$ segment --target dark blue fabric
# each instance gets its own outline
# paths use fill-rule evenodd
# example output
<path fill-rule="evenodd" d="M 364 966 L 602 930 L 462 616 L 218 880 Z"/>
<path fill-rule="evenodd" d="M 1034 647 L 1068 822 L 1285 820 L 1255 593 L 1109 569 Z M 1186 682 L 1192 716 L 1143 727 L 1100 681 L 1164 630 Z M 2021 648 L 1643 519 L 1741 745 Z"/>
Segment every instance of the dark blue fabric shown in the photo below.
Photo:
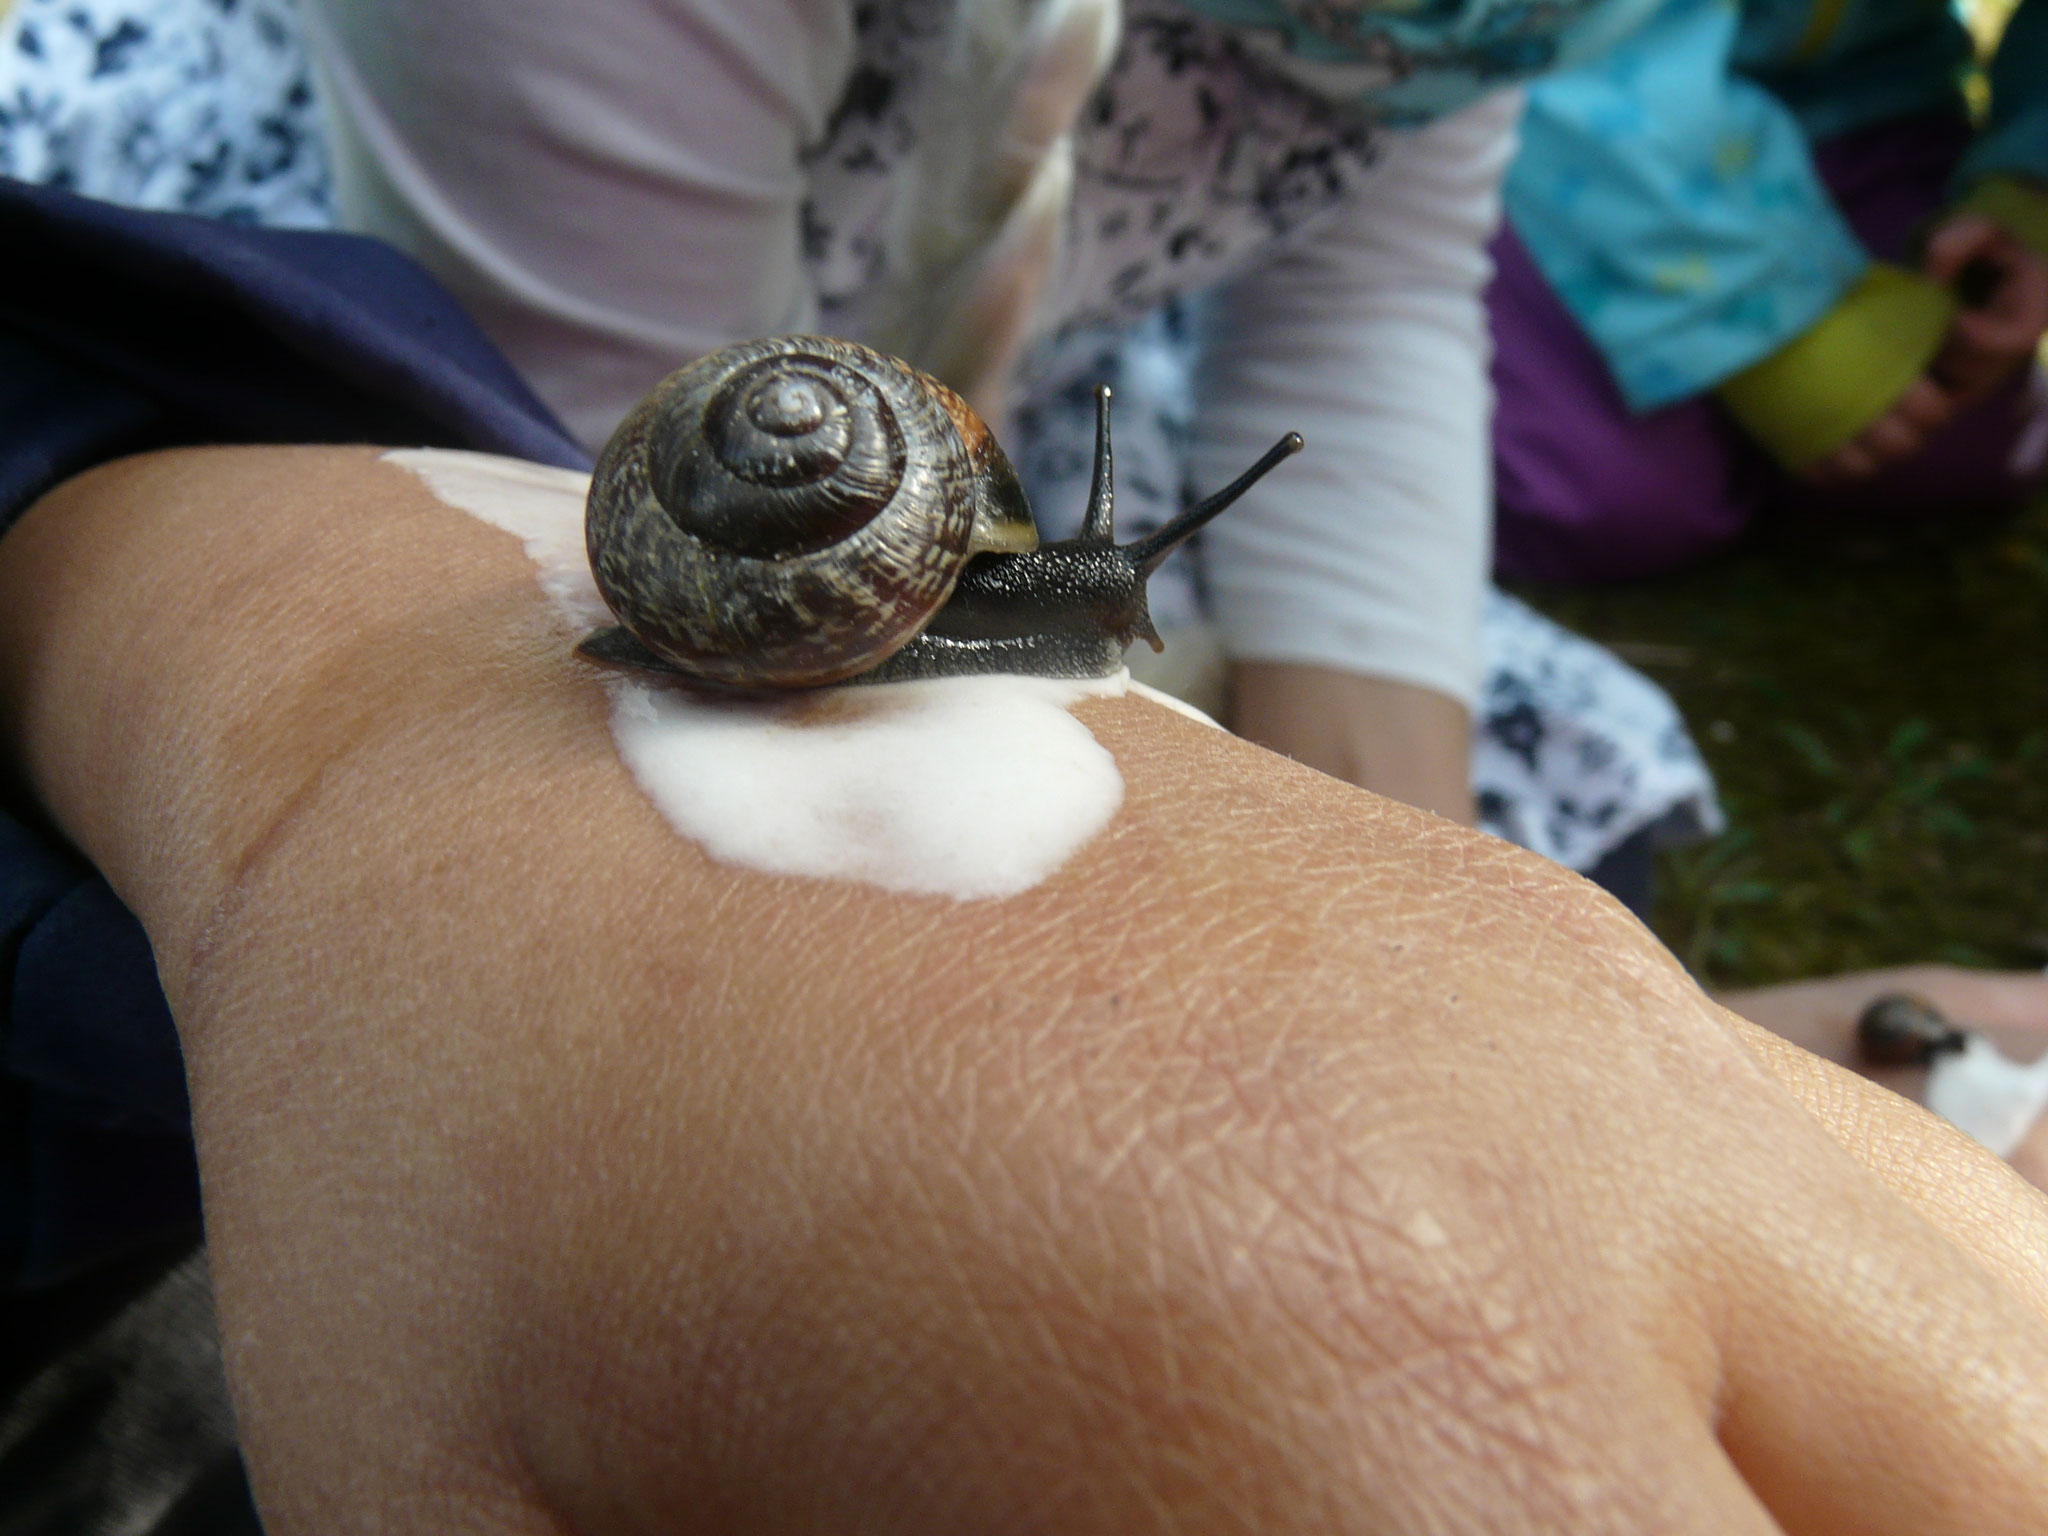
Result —
<path fill-rule="evenodd" d="M 18 944 L 10 1016 L 36 1021 L 37 1028 L 10 1032 L 5 1065 L 17 1076 L 97 1105 L 97 1121 L 111 1128 L 184 1133 L 190 1125 L 182 1061 L 168 1008 L 156 979 L 152 950 L 140 927 L 101 878 L 94 874 L 73 884 L 44 911 Z M 120 1076 L 109 1079 L 105 1064 L 120 1061 Z"/>
<path fill-rule="evenodd" d="M 138 449 L 211 443 L 356 442 L 465 447 L 584 469 L 590 460 L 450 297 L 418 266 L 379 242 L 340 234 L 255 228 L 121 208 L 0 178 L 0 530 L 7 528 L 45 491 L 90 466 Z M 7 1006 L 0 1046 L 0 1276 L 37 1284 L 198 1217 L 181 1060 L 146 936 L 97 874 L 23 805 L 0 812 L 0 990 Z"/>
<path fill-rule="evenodd" d="M 448 294 L 417 265 L 378 241 L 335 233 L 255 228 L 119 207 L 0 178 L 0 333 L 35 346 L 70 379 L 86 378 L 149 403 L 164 442 L 372 442 L 472 447 L 567 466 L 587 467 L 588 458 Z M 19 483 L 13 421 L 4 421 L 2 484 Z M 19 513 L 20 501 L 0 505 L 0 519 Z"/>
<path fill-rule="evenodd" d="M 117 383 L 71 365 L 7 331 L 0 321 L 0 531 L 7 527 L 41 492 L 94 463 L 146 444 L 160 434 L 157 409 L 146 399 Z M 0 252 L 0 284 L 5 284 L 6 252 Z"/>

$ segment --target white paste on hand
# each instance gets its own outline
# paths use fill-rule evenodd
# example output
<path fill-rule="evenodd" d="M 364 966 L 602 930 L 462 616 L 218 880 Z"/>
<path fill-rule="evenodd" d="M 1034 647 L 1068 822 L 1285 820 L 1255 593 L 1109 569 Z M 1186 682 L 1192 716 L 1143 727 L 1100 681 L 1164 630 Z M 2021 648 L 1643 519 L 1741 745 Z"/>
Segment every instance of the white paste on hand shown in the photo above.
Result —
<path fill-rule="evenodd" d="M 579 637 L 590 629 L 616 622 L 590 574 L 583 534 L 583 508 L 591 479 L 587 474 L 489 454 L 450 450 L 423 449 L 387 451 L 382 460 L 413 472 L 439 500 L 521 539 L 539 574 L 541 585 L 567 626 Z"/>
<path fill-rule="evenodd" d="M 1008 676 L 956 678 L 811 691 L 768 700 L 732 698 L 617 672 L 609 678 L 612 734 L 635 781 L 673 827 L 723 861 L 773 873 L 859 880 L 891 890 L 973 899 L 1014 894 L 1040 883 L 1110 823 L 1121 803 L 1124 785 L 1112 755 L 1067 710 L 1082 697 L 1122 695 L 1127 677 L 1072 681 Z M 383 459 L 416 474 L 440 500 L 520 538 L 569 636 L 614 622 L 589 573 L 582 537 L 586 475 L 484 454 L 439 450 L 398 450 Z"/>
<path fill-rule="evenodd" d="M 1941 1054 L 1930 1068 L 1925 1100 L 1927 1108 L 1946 1119 L 2001 1157 L 2009 1157 L 2048 1108 L 2048 1056 L 2024 1066 L 2007 1058 L 1984 1036 L 1972 1033 L 1963 1051 Z"/>
<path fill-rule="evenodd" d="M 1200 708 L 1174 695 L 1131 678 L 1126 685 L 1126 691 L 1133 696 L 1146 699 L 1212 729 L 1223 730 L 1222 726 Z"/>

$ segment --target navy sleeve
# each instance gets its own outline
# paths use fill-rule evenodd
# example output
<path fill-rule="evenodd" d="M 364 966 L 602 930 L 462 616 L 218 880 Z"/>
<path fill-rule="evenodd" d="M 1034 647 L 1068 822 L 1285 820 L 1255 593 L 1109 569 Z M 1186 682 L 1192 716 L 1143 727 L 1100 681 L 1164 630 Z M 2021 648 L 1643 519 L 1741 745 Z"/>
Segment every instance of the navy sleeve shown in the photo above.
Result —
<path fill-rule="evenodd" d="M 446 292 L 417 265 L 381 243 L 349 235 L 228 225 L 179 215 L 140 212 L 0 178 L 0 531 L 10 526 L 43 492 L 92 465 L 142 449 L 198 444 L 356 442 L 472 448 L 581 469 L 589 459 Z M 198 1197 L 181 1060 L 146 936 L 98 874 L 25 803 L 0 801 L 0 1281 L 33 1286 L 198 1219 Z"/>

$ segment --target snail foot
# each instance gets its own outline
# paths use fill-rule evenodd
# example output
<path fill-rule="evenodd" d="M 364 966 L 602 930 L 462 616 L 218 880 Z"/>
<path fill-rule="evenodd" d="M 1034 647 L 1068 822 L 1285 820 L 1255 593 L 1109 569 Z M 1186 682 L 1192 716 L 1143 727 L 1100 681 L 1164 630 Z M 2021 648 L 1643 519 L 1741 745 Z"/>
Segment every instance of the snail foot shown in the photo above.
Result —
<path fill-rule="evenodd" d="M 903 682 L 943 677 L 1013 675 L 1079 679 L 1111 676 L 1122 666 L 1123 646 L 1112 636 L 1069 631 L 982 640 L 962 640 L 926 632 L 870 671 L 845 679 L 852 684 Z"/>
<path fill-rule="evenodd" d="M 612 626 L 592 631 L 574 647 L 578 655 L 601 664 L 626 667 L 676 676 L 678 670 L 659 657 L 622 626 Z"/>

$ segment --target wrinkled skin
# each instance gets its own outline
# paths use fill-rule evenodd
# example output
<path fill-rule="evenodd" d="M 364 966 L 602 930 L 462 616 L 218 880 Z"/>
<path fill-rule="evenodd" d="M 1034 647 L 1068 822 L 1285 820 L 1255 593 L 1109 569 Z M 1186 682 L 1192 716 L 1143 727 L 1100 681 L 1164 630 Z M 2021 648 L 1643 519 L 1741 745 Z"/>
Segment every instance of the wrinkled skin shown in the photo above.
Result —
<path fill-rule="evenodd" d="M 357 450 L 234 450 L 152 456 L 99 470 L 54 493 L 0 547 L 0 707 L 21 771 L 146 922 L 187 1049 L 224 1337 L 253 1481 L 273 1536 L 361 1532 L 962 1532 L 1828 1533 L 2012 1536 L 2048 1527 L 2048 1220 L 2022 1181 L 1911 1105 L 1717 1010 L 1641 928 L 1592 887 L 1509 846 L 1349 788 L 1135 699 L 1080 710 L 1123 767 L 1129 799 L 1113 827 L 1041 888 L 1001 903 L 959 904 L 722 868 L 667 830 L 613 756 L 598 681 L 570 655 L 516 541 L 435 504 L 410 478 Z"/>

